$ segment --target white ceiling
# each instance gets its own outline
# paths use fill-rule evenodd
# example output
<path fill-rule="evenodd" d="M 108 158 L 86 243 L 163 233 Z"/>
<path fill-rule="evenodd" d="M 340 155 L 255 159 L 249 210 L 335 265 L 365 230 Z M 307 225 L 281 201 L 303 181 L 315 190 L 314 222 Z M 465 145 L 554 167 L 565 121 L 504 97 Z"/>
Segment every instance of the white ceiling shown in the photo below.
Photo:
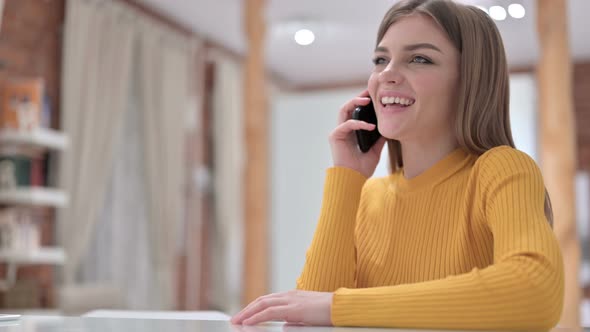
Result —
<path fill-rule="evenodd" d="M 291 84 L 301 86 L 363 82 L 368 76 L 377 28 L 382 16 L 396 0 L 267 0 L 267 33 L 266 58 L 268 69 Z M 242 6 L 245 0 L 140 0 L 147 6 L 193 30 L 198 34 L 216 42 L 237 53 L 244 54 L 246 49 L 242 16 Z M 510 18 L 497 23 L 504 40 L 510 66 L 533 66 L 538 58 L 538 48 L 535 16 L 536 0 L 461 0 L 462 2 L 490 7 L 497 4 L 505 7 L 514 2 L 522 4 L 526 10 L 525 18 L 518 20 Z M 586 15 L 590 10 L 590 0 L 569 0 L 570 40 L 573 58 L 577 60 L 590 60 L 590 24 Z M 293 39 L 294 28 L 287 22 L 304 22 L 316 34 L 316 41 L 309 46 L 298 46 Z"/>

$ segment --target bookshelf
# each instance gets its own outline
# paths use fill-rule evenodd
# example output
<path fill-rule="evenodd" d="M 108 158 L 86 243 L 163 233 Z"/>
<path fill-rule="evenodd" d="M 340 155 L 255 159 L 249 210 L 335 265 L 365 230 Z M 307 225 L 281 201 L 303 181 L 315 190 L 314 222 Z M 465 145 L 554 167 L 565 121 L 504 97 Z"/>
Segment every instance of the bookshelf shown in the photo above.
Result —
<path fill-rule="evenodd" d="M 33 183 L 32 173 L 24 172 L 31 182 L 22 183 L 20 179 L 13 185 L 0 187 L 0 205 L 5 209 L 19 211 L 29 211 L 34 214 L 35 209 L 58 208 L 66 207 L 69 201 L 68 194 L 62 190 L 50 187 L 50 181 L 45 177 L 52 178 L 54 164 L 48 163 L 43 170 L 44 174 L 41 183 Z M 21 130 L 4 128 L 0 129 L 0 155 L 10 158 L 14 156 L 24 156 L 24 158 L 51 159 L 54 154 L 66 151 L 70 143 L 67 135 L 59 131 L 46 128 L 39 127 L 29 130 Z M 0 246 L 0 262 L 5 266 L 4 273 L 0 278 L 0 291 L 8 292 L 12 289 L 19 278 L 19 267 L 48 265 L 53 266 L 60 266 L 65 263 L 66 257 L 64 249 L 56 246 L 41 245 L 40 238 L 38 245 L 15 245 L 11 247 Z M 4 229 L 6 229 L 6 223 L 13 225 L 19 220 L 18 214 L 22 212 L 17 212 L 11 221 L 4 220 Z M 42 223 L 47 222 L 44 217 L 42 220 L 30 220 L 39 231 L 41 226 L 38 222 Z M 15 179 L 17 171 L 22 165 L 17 163 L 22 159 L 14 159 Z M 21 239 L 20 231 L 11 230 L 14 238 Z M 33 166 L 29 166 L 28 170 L 31 171 Z"/>
<path fill-rule="evenodd" d="M 25 251 L 8 251 L 0 250 L 0 259 L 2 261 L 19 265 L 38 264 L 53 264 L 60 265 L 65 262 L 65 253 L 63 249 L 58 247 L 41 247 L 37 249 Z"/>
<path fill-rule="evenodd" d="M 65 207 L 68 203 L 69 198 L 67 194 L 61 190 L 42 187 L 19 187 L 12 189 L 0 189 L 0 204 L 8 205 L 27 206 L 46 206 L 59 208 L 60 207 Z"/>
<path fill-rule="evenodd" d="M 65 253 L 63 249 L 58 247 L 42 247 L 32 250 L 21 251 L 11 250 L 13 251 L 0 250 L 0 262 L 6 263 L 7 267 L 5 279 L 0 280 L 0 290 L 5 291 L 10 289 L 16 281 L 17 277 L 17 270 L 19 266 L 28 265 L 37 265 L 41 264 L 54 265 L 62 265 L 65 261 Z"/>
<path fill-rule="evenodd" d="M 0 129 L 0 143 L 15 146 L 27 146 L 58 151 L 63 151 L 69 146 L 69 138 L 64 134 L 56 130 L 45 128 L 38 128 L 28 131 L 24 131 L 13 129 Z"/>

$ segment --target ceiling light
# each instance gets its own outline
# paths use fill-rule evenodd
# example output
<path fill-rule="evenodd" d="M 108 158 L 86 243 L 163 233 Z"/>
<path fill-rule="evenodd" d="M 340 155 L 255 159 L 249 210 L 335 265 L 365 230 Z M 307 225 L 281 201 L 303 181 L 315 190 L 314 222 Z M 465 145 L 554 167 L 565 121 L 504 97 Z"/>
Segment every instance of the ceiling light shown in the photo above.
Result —
<path fill-rule="evenodd" d="M 294 37 L 295 41 L 300 45 L 305 46 L 309 45 L 314 42 L 315 38 L 314 34 L 311 30 L 307 29 L 301 29 L 296 32 L 295 31 Z"/>
<path fill-rule="evenodd" d="M 491 6 L 489 10 L 489 14 L 493 19 L 498 21 L 502 21 L 505 19 L 507 15 L 506 11 L 503 7 L 499 6 Z"/>
<path fill-rule="evenodd" d="M 520 4 L 510 4 L 508 8 L 508 13 L 514 18 L 519 19 L 524 17 L 525 15 L 525 8 Z"/>

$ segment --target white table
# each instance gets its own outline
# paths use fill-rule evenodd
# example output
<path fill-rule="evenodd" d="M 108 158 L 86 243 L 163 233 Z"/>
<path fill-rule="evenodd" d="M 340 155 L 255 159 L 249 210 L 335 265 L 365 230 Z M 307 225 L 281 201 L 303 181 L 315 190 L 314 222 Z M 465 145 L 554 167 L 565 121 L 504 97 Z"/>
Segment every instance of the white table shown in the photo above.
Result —
<path fill-rule="evenodd" d="M 356 332 L 379 331 L 379 329 L 348 329 L 324 327 L 310 327 L 286 326 L 282 323 L 272 322 L 255 326 L 249 326 L 233 325 L 228 321 L 183 320 L 163 319 L 110 318 L 102 317 L 71 317 L 49 316 L 22 316 L 20 320 L 4 322 L 0 322 L 0 332 L 126 332 L 331 332 L 352 331 Z"/>
<path fill-rule="evenodd" d="M 219 311 L 147 311 L 125 310 L 94 310 L 84 314 L 83 317 L 104 318 L 122 318 L 145 319 L 159 319 L 182 320 L 216 321 L 229 321 L 232 317 Z"/>
<path fill-rule="evenodd" d="M 282 323 L 273 322 L 255 326 L 247 326 L 233 325 L 227 321 L 183 320 L 159 319 L 116 318 L 96 317 L 73 317 L 51 316 L 24 316 L 15 321 L 0 322 L 0 332 L 364 332 L 393 331 L 410 331 L 412 330 L 391 329 L 349 328 L 288 326 Z M 579 332 L 582 330 L 555 329 L 551 332 Z M 590 332 L 588 328 L 583 332 Z"/>

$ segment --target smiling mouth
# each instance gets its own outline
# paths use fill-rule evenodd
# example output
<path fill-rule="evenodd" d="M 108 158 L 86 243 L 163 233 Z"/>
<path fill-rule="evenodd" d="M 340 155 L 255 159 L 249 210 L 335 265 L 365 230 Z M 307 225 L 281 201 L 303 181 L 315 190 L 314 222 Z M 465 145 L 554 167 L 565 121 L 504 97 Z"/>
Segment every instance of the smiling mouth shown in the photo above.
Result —
<path fill-rule="evenodd" d="M 398 108 L 405 108 L 410 106 L 414 104 L 416 100 L 406 98 L 394 97 L 382 97 L 381 100 L 381 105 L 385 108 L 391 107 Z"/>

